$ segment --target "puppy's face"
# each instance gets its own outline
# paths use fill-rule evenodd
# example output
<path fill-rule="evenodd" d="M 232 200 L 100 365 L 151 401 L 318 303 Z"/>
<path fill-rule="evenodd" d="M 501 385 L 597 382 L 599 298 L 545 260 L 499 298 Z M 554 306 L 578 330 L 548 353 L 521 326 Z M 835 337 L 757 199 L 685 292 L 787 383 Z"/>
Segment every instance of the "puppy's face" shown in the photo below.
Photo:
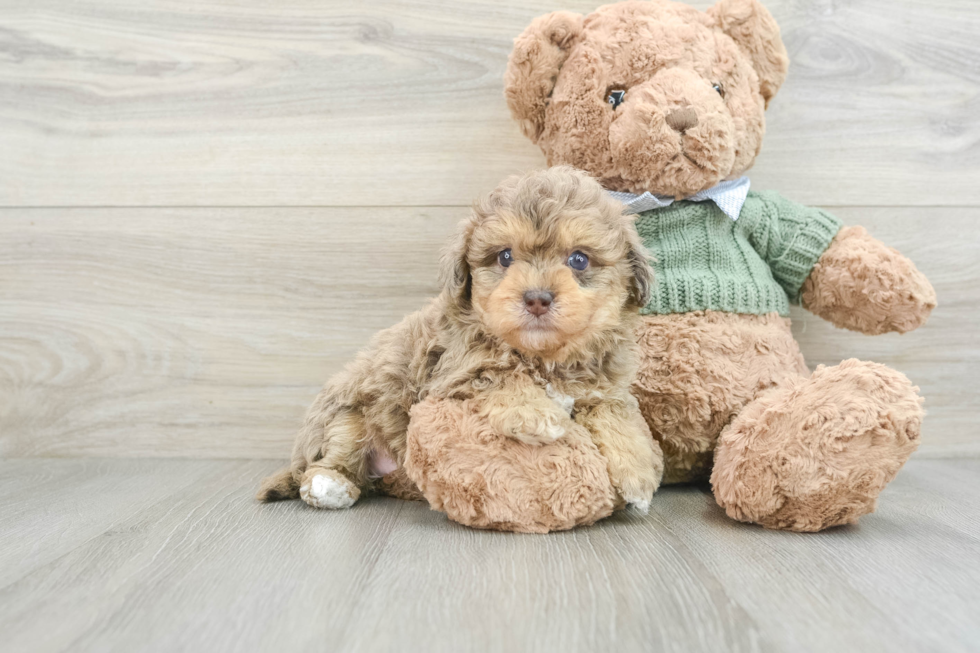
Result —
<path fill-rule="evenodd" d="M 522 352 L 551 360 L 563 360 L 573 353 L 582 351 L 621 325 L 625 316 L 647 301 L 650 271 L 631 220 L 621 215 L 622 207 L 608 197 L 594 180 L 570 168 L 555 168 L 507 181 L 474 211 L 474 217 L 464 224 L 460 253 L 466 278 L 458 297 L 459 305 L 481 321 L 484 330 Z"/>

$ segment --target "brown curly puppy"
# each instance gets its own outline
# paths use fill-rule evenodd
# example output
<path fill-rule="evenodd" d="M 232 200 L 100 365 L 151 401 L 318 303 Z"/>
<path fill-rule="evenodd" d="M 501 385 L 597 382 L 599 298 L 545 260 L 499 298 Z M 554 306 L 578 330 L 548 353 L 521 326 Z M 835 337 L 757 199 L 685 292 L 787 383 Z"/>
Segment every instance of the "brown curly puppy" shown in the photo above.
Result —
<path fill-rule="evenodd" d="M 442 293 L 421 310 L 381 333 L 347 368 L 329 381 L 316 399 L 297 438 L 290 467 L 265 480 L 257 497 L 264 501 L 300 497 L 318 508 L 348 508 L 392 466 L 378 466 L 373 461 L 388 460 L 402 468 L 406 453 L 406 437 L 411 407 L 427 397 L 465 400 L 495 432 L 532 444 L 551 443 L 578 425 L 585 428 L 607 461 L 610 479 L 621 499 L 644 510 L 660 482 L 663 456 L 639 419 L 638 404 L 629 391 L 637 366 L 635 335 L 639 307 L 647 303 L 652 280 L 647 258 L 632 221 L 592 178 L 570 167 L 559 167 L 508 179 L 475 206 L 443 254 Z"/>

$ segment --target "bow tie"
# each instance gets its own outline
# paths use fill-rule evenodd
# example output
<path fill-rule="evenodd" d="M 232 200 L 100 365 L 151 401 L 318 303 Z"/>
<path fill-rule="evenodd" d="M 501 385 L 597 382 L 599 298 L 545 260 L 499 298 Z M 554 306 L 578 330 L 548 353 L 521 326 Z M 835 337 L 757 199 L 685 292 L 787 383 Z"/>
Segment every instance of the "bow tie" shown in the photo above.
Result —
<path fill-rule="evenodd" d="M 750 181 L 748 177 L 744 176 L 730 181 L 724 181 L 712 187 L 687 198 L 688 201 L 701 202 L 711 200 L 727 215 L 733 220 L 737 220 L 747 197 L 750 186 Z M 609 195 L 623 203 L 626 207 L 626 214 L 633 214 L 669 206 L 675 201 L 673 198 L 656 195 L 646 192 L 641 195 L 623 192 L 607 191 Z"/>

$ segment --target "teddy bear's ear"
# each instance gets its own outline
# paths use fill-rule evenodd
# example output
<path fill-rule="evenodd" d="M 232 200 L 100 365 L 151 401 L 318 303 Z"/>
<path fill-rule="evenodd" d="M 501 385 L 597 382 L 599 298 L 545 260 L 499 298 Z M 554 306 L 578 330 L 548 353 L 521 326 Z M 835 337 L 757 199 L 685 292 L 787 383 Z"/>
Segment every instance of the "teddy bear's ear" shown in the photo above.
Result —
<path fill-rule="evenodd" d="M 718 27 L 732 38 L 739 47 L 749 56 L 760 79 L 760 89 L 767 106 L 782 84 L 788 71 L 789 61 L 785 47 L 781 39 L 778 25 L 767 9 L 757 0 L 720 0 L 717 4 L 707 10 L 707 14 L 712 18 Z"/>
<path fill-rule="evenodd" d="M 583 16 L 568 12 L 554 12 L 536 18 L 515 41 L 514 47 L 510 55 L 505 76 L 505 95 L 512 115 L 518 122 L 523 133 L 536 144 L 543 129 L 545 107 L 554 88 L 558 73 L 567 58 L 570 49 L 582 32 L 583 26 Z"/>

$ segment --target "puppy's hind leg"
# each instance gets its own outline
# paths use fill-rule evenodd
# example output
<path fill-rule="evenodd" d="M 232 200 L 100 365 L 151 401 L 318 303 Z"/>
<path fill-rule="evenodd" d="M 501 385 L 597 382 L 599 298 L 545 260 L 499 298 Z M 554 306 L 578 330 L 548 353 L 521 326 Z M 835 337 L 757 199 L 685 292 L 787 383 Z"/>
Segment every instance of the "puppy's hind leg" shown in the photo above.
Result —
<path fill-rule="evenodd" d="M 367 484 L 365 446 L 368 439 L 363 415 L 353 410 L 341 409 L 323 428 L 322 437 L 307 439 L 305 450 L 294 452 L 294 470 L 296 466 L 296 456 L 304 456 L 305 466 L 299 479 L 299 495 L 309 505 L 317 508 L 342 509 L 351 507 L 360 496 L 362 487 Z"/>

